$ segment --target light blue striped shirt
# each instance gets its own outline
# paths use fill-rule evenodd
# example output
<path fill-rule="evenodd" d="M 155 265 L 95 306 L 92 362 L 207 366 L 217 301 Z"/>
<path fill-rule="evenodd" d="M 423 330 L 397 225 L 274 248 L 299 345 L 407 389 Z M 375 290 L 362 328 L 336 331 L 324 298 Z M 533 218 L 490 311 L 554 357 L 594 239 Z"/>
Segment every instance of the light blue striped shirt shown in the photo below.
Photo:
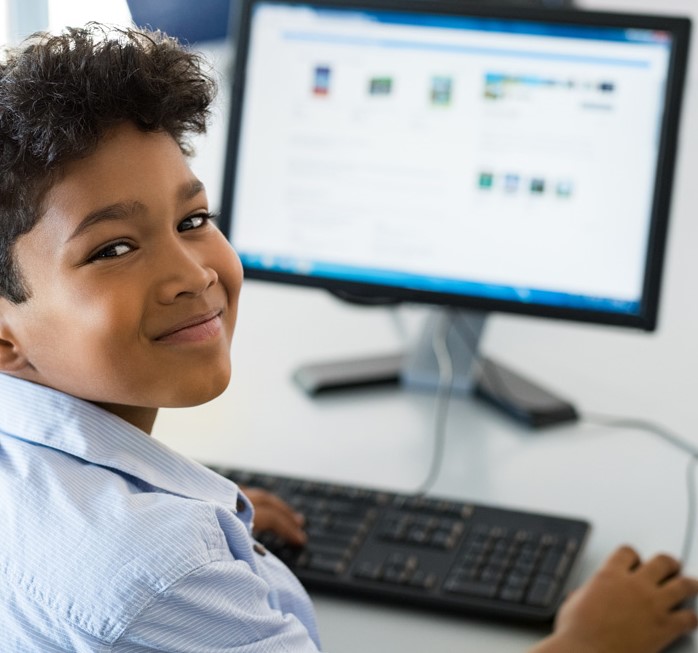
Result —
<path fill-rule="evenodd" d="M 318 651 L 319 643 L 312 606 L 306 593 L 288 569 L 271 554 L 259 555 L 250 536 L 252 507 L 236 485 L 175 452 L 119 418 L 87 402 L 0 373 L 0 649 L 4 653 L 102 652 L 245 653 Z"/>

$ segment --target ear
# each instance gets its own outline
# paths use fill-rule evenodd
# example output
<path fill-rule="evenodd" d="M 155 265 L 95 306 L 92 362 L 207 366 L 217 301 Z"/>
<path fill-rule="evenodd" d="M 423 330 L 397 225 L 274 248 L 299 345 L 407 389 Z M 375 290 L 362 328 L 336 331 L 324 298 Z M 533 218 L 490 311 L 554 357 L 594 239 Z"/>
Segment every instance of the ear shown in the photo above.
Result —
<path fill-rule="evenodd" d="M 22 350 L 18 341 L 11 327 L 9 315 L 12 310 L 8 301 L 4 298 L 0 298 L 0 372 L 15 373 L 19 372 L 29 366 L 29 362 Z"/>

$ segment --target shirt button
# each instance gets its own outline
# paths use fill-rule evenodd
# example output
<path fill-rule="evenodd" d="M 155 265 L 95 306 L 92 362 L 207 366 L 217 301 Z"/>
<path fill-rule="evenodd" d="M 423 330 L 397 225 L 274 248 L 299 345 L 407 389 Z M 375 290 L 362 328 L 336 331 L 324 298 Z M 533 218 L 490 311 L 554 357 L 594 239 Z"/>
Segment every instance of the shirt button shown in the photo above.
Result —
<path fill-rule="evenodd" d="M 265 556 L 267 552 L 264 546 L 257 542 L 256 541 L 253 545 L 253 549 L 257 554 L 261 556 Z"/>

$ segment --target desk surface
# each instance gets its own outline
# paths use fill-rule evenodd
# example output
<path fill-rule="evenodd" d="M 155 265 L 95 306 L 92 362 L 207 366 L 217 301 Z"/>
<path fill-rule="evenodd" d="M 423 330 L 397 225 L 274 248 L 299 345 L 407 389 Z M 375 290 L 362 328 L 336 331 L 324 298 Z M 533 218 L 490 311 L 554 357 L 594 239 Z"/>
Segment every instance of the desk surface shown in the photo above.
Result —
<path fill-rule="evenodd" d="M 226 394 L 199 408 L 161 411 L 154 435 L 184 453 L 202 461 L 406 491 L 414 490 L 425 478 L 432 455 L 434 436 L 434 395 L 395 388 L 354 391 L 310 399 L 290 381 L 295 366 L 339 346 L 353 351 L 397 344 L 390 321 L 382 311 L 362 311 L 334 304 L 330 298 L 309 290 L 281 288 L 250 282 L 244 291 L 233 353 L 233 380 Z M 655 437 L 639 431 L 601 427 L 583 423 L 533 432 L 471 397 L 454 397 L 449 407 L 444 464 L 432 493 L 474 501 L 586 517 L 594 527 L 578 580 L 588 577 L 612 548 L 629 541 L 646 556 L 660 550 L 680 553 L 686 519 L 685 456 Z M 542 631 L 421 612 L 315 595 L 325 649 L 334 653 L 365 651 L 484 650 L 521 651 L 542 635 Z M 327 331 L 323 317 L 337 312 L 332 321 L 348 332 Z M 677 651 L 698 650 L 693 640 L 686 640 Z"/>
<path fill-rule="evenodd" d="M 427 475 L 433 444 L 434 396 L 390 388 L 309 399 L 291 383 L 291 373 L 301 363 L 393 351 L 405 343 L 390 309 L 362 309 L 344 305 L 318 291 L 248 282 L 243 292 L 233 352 L 233 380 L 227 393 L 204 407 L 161 411 L 154 436 L 198 460 L 406 491 L 417 488 Z M 687 457 L 648 433 L 583 424 L 533 432 L 475 400 L 456 396 L 449 406 L 445 459 L 433 493 L 481 502 L 580 516 L 590 520 L 594 528 L 577 581 L 587 578 L 613 548 L 628 541 L 647 556 L 661 550 L 680 554 L 686 522 L 687 500 L 685 484 Z M 693 178 L 698 167 L 697 67 L 693 65 L 689 75 L 658 333 L 649 335 L 613 329 L 503 316 L 491 318 L 484 337 L 484 350 L 574 399 L 582 411 L 596 411 L 654 419 L 696 444 L 694 382 L 698 304 L 695 300 L 696 259 L 698 186 Z M 334 653 L 433 650 L 519 652 L 541 637 L 544 631 L 314 595 L 325 649 Z M 214 206 L 220 193 L 224 120 L 218 119 L 206 140 L 200 140 L 194 170 L 207 184 Z M 654 0 L 587 0 L 585 7 L 659 11 Z M 664 0 L 661 11 L 698 15 L 695 0 Z M 410 336 L 424 315 L 418 309 L 403 309 L 396 318 Z M 671 649 L 684 653 L 698 650 L 697 638 L 690 638 Z M 698 555 L 695 551 L 688 568 L 698 576 Z"/>

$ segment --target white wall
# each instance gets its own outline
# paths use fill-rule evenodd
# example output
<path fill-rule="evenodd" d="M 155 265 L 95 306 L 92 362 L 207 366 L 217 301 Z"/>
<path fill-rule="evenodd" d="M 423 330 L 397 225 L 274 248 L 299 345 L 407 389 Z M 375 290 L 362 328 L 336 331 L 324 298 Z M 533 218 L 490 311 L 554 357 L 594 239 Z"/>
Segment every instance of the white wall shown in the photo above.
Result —
<path fill-rule="evenodd" d="M 35 31 L 48 29 L 56 32 L 66 26 L 78 26 L 90 21 L 98 21 L 113 24 L 130 24 L 130 15 L 126 0 L 106 0 L 102 2 L 94 2 L 88 0 L 31 0 L 0 0 L 0 44 L 17 43 Z"/>
<path fill-rule="evenodd" d="M 9 29 L 9 5 L 7 0 L 0 0 L 0 44 L 4 44 L 7 42 Z"/>
<path fill-rule="evenodd" d="M 130 23 L 130 14 L 126 0 L 105 0 L 98 2 L 91 0 L 49 0 L 49 30 L 58 30 L 65 26 L 78 26 L 90 21 L 95 21 L 122 25 Z"/>

